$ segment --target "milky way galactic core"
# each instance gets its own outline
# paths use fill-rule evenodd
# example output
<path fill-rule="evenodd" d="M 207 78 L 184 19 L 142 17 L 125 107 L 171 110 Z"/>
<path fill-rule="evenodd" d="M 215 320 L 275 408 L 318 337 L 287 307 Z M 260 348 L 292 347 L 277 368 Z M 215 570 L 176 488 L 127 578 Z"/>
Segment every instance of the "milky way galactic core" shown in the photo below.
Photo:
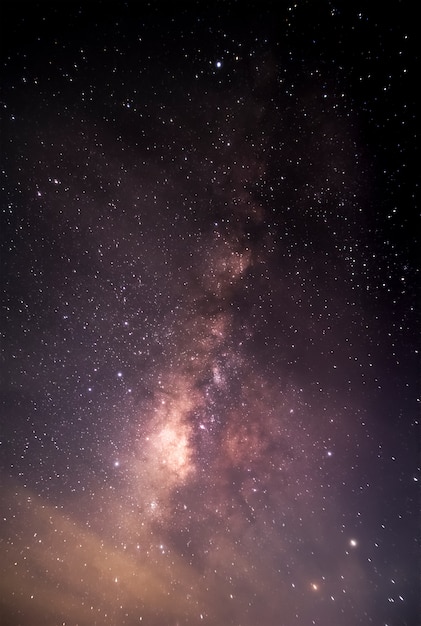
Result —
<path fill-rule="evenodd" d="M 315 3 L 223 2 L 159 3 L 4 3 L 2 68 L 2 365 L 0 622 L 8 626 L 188 626 L 418 626 L 421 622 L 419 599 L 419 463 L 418 210 L 416 205 L 414 17 L 400 1 L 378 9 L 325 1 Z"/>

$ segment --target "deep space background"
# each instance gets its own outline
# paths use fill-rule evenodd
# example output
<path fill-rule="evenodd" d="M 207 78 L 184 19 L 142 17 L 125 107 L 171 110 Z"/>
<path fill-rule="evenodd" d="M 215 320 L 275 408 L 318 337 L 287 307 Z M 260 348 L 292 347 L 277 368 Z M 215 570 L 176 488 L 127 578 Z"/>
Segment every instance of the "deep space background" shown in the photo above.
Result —
<path fill-rule="evenodd" d="M 3 2 L 1 8 L 1 348 L 1 444 L 0 623 L 5 626 L 188 626 L 420 626 L 419 228 L 416 94 L 419 82 L 415 2 L 217 2 Z"/>

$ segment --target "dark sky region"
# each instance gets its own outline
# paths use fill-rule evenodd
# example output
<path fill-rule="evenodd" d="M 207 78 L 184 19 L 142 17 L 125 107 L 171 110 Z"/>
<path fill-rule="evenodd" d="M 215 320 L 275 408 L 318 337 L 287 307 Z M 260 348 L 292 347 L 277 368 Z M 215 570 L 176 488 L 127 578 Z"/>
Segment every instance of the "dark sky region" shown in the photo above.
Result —
<path fill-rule="evenodd" d="M 259 1 L 135 2 L 16 2 L 1 3 L 1 284 L 2 290 L 0 623 L 5 626 L 420 626 L 419 527 L 419 264 L 418 163 L 415 115 L 419 75 L 415 4 L 410 2 Z"/>

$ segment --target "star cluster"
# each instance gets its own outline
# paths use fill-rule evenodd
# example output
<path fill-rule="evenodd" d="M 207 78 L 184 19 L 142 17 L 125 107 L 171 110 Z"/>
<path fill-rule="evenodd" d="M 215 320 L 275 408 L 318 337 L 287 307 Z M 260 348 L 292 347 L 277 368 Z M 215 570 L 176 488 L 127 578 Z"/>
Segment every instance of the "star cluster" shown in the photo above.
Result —
<path fill-rule="evenodd" d="M 414 17 L 399 1 L 379 9 L 324 1 L 317 3 L 233 2 L 159 3 L 6 3 L 7 27 L 2 58 L 2 321 L 1 548 L 0 617 L 7 626 L 99 625 L 317 626 L 416 626 L 421 620 L 419 601 L 419 415 L 417 181 L 415 172 Z"/>

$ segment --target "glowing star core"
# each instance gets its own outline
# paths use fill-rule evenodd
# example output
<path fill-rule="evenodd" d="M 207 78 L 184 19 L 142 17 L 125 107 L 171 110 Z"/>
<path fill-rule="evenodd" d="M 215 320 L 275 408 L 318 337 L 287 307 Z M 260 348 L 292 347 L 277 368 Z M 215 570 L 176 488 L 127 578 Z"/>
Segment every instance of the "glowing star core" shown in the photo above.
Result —
<path fill-rule="evenodd" d="M 181 425 L 177 425 L 167 424 L 157 435 L 155 445 L 156 450 L 159 454 L 162 465 L 166 467 L 182 481 L 192 472 L 192 467 L 190 461 L 190 451 L 189 440 L 187 435 L 186 428 Z"/>

